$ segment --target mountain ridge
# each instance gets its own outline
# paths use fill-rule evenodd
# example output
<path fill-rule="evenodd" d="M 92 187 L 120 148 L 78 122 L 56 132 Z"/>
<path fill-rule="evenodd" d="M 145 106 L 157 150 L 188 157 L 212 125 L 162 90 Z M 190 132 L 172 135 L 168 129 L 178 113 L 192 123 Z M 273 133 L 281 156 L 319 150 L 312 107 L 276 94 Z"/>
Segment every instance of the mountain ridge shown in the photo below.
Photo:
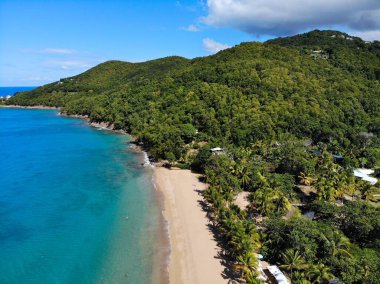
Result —
<path fill-rule="evenodd" d="M 184 147 L 195 128 L 199 131 L 198 137 L 223 144 L 243 146 L 261 139 L 276 139 L 284 133 L 289 133 L 299 138 L 308 137 L 316 141 L 337 140 L 340 145 L 352 143 L 359 132 L 368 131 L 378 132 L 380 128 L 380 102 L 379 98 L 380 90 L 379 81 L 362 71 L 363 61 L 353 62 L 358 68 L 350 71 L 350 65 L 342 64 L 342 56 L 325 60 L 316 58 L 305 52 L 305 47 L 295 44 L 289 47 L 284 44 L 282 39 L 277 39 L 282 44 L 250 42 L 243 43 L 210 56 L 187 59 L 180 57 L 168 57 L 141 63 L 110 61 L 101 64 L 81 74 L 46 85 L 32 91 L 18 94 L 9 100 L 8 104 L 60 106 L 69 114 L 88 115 L 91 120 L 109 122 L 134 134 L 152 149 L 159 148 L 152 152 L 155 158 L 182 157 Z M 305 35 L 312 38 L 314 34 L 331 39 L 331 31 L 326 32 L 314 31 Z M 162 127 L 170 129 L 172 139 L 167 139 L 166 134 L 158 133 Z M 285 39 L 287 44 L 304 37 L 305 34 Z M 332 49 L 336 54 L 342 47 L 332 45 Z M 380 68 L 380 61 L 373 61 L 374 68 Z M 173 140 L 174 146 L 166 140 Z M 151 106 L 151 112 L 145 112 Z"/>

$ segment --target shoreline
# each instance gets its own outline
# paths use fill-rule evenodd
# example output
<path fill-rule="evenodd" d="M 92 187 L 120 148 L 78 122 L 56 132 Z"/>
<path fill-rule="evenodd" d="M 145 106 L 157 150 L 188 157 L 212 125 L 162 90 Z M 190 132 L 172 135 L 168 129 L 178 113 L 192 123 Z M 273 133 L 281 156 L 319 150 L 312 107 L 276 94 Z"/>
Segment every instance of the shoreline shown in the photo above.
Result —
<path fill-rule="evenodd" d="M 158 205 L 162 213 L 157 236 L 158 240 L 153 259 L 152 283 L 199 283 L 212 284 L 227 283 L 228 279 L 223 278 L 224 267 L 216 256 L 220 250 L 208 226 L 209 221 L 200 204 L 203 200 L 199 192 L 206 189 L 207 185 L 198 180 L 199 175 L 193 173 L 189 170 L 169 169 L 150 163 L 147 152 L 139 145 L 133 144 L 133 136 L 127 148 L 132 152 L 140 155 L 143 167 L 150 166 L 152 171 L 152 181 Z M 121 134 L 128 135 L 124 130 L 115 130 L 112 124 L 104 122 L 90 122 L 88 116 L 78 115 L 68 115 L 64 113 L 57 114 L 66 117 L 84 119 L 89 126 Z M 49 109 L 57 110 L 61 108 L 41 106 L 15 106 L 0 106 L 6 108 L 35 109 Z"/>
<path fill-rule="evenodd" d="M 113 124 L 105 122 L 91 122 L 88 116 L 84 115 L 69 115 L 61 112 L 57 115 L 65 117 L 81 119 L 85 121 L 88 126 L 96 128 L 100 130 L 105 130 L 110 131 L 116 134 L 127 135 L 131 138 L 127 145 L 127 150 L 137 155 L 142 170 L 147 172 L 151 177 L 152 187 L 153 187 L 156 203 L 161 212 L 162 212 L 164 202 L 164 198 L 161 192 L 157 188 L 155 181 L 155 165 L 151 163 L 148 157 L 148 153 L 144 150 L 143 146 L 134 143 L 134 137 L 123 130 L 115 130 Z M 168 223 L 162 213 L 159 217 L 159 224 L 157 230 L 157 243 L 154 247 L 154 253 L 152 258 L 153 268 L 152 266 L 151 284 L 161 284 L 169 283 L 169 271 L 167 270 L 170 252 L 170 241 L 168 238 Z"/>
<path fill-rule="evenodd" d="M 13 105 L 12 105 L 0 105 L 0 108 L 12 108 L 29 109 L 33 109 L 50 110 L 58 110 L 61 108 L 57 107 L 52 107 L 40 105 L 32 106 Z"/>
<path fill-rule="evenodd" d="M 163 202 L 163 197 L 160 191 L 158 191 L 155 183 L 154 182 L 154 165 L 149 161 L 148 154 L 141 145 L 134 143 L 135 138 L 123 130 L 115 130 L 112 124 L 105 122 L 91 122 L 88 116 L 82 115 L 68 115 L 59 111 L 56 115 L 69 118 L 75 118 L 83 120 L 88 126 L 96 128 L 99 130 L 111 131 L 112 133 L 130 136 L 130 140 L 126 145 L 127 150 L 136 155 L 139 162 L 139 166 L 144 171 L 151 176 L 151 181 L 154 198 L 161 213 L 159 217 L 159 223 L 157 227 L 157 242 L 154 246 L 154 251 L 152 259 L 153 266 L 151 272 L 151 284 L 161 283 L 159 284 L 169 283 L 169 278 L 167 268 L 169 259 L 170 247 L 167 230 L 167 222 L 162 214 Z M 19 109 L 46 110 L 60 110 L 60 108 L 43 106 L 29 106 L 7 105 L 0 105 L 0 108 Z"/>
<path fill-rule="evenodd" d="M 213 235 L 208 227 L 209 221 L 201 206 L 203 199 L 199 192 L 206 189 L 207 185 L 198 180 L 199 175 L 193 173 L 189 170 L 169 169 L 161 167 L 155 167 L 153 170 L 155 186 L 162 196 L 162 211 L 167 227 L 167 235 L 170 246 L 170 252 L 167 270 L 168 271 L 169 283 L 189 283 L 210 284 L 227 283 L 228 279 L 223 278 L 224 267 L 217 257 L 220 250 L 218 247 Z"/>
<path fill-rule="evenodd" d="M 129 134 L 122 130 L 114 129 L 114 125 L 106 122 L 92 122 L 90 121 L 88 116 L 84 115 L 69 115 L 65 113 L 59 112 L 58 115 L 65 117 L 84 119 L 88 124 L 90 126 L 101 129 L 106 130 L 112 131 L 116 133 L 125 134 Z M 58 107 L 52 107 L 41 105 L 32 106 L 12 105 L 0 105 L 0 108 L 24 109 L 28 109 L 47 110 L 59 110 L 62 108 Z"/>

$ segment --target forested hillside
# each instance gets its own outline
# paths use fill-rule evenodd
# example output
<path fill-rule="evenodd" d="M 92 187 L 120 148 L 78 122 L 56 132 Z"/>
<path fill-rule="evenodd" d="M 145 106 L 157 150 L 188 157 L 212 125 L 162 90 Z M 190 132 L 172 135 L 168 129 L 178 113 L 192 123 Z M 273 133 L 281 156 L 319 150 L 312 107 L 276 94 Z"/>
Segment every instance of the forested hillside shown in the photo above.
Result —
<path fill-rule="evenodd" d="M 336 31 L 314 31 L 302 35 L 272 40 L 265 43 L 248 42 L 222 51 L 214 55 L 190 60 L 178 57 L 169 57 L 141 63 L 112 61 L 101 64 L 82 74 L 43 86 L 30 92 L 19 93 L 9 100 L 7 104 L 60 106 L 65 113 L 87 115 L 92 121 L 109 123 L 134 135 L 147 149 L 151 157 L 201 172 L 211 187 L 204 193 L 219 238 L 223 239 L 226 260 L 240 267 L 229 276 L 239 279 L 243 278 L 249 283 L 257 283 L 257 253 L 262 254 L 266 260 L 279 265 L 295 283 L 328 283 L 332 279 L 346 283 L 378 283 L 380 267 L 380 211 L 378 206 L 379 186 L 353 177 L 353 169 L 357 167 L 380 168 L 380 42 L 369 43 Z M 241 194 L 248 196 L 248 207 L 239 209 L 234 200 Z M 218 146 L 224 148 L 220 155 L 212 154 L 209 148 Z"/>
<path fill-rule="evenodd" d="M 343 146 L 355 141 L 359 132 L 366 131 L 380 131 L 380 92 L 379 81 L 357 76 L 344 68 L 338 68 L 335 63 L 328 60 L 317 60 L 299 50 L 261 43 L 244 43 L 212 56 L 190 60 L 177 57 L 171 57 L 137 64 L 114 61 L 104 63 L 80 75 L 47 85 L 32 91 L 16 95 L 8 103 L 31 105 L 42 104 L 60 106 L 68 113 L 89 115 L 93 121 L 107 121 L 119 128 L 124 128 L 141 139 L 152 151 L 152 155 L 157 158 L 180 158 L 183 153 L 183 147 L 194 134 L 197 128 L 199 137 L 220 143 L 246 146 L 257 140 L 274 140 L 284 133 L 290 133 L 298 138 L 307 137 L 315 141 L 325 141 L 333 139 Z"/>
<path fill-rule="evenodd" d="M 289 47 L 294 47 L 300 49 L 303 54 L 312 55 L 317 57 L 320 50 L 321 55 L 325 55 L 328 59 L 330 63 L 337 67 L 342 68 L 356 75 L 364 76 L 370 79 L 380 79 L 380 41 L 371 42 L 365 41 L 360 38 L 349 35 L 345 33 L 334 31 L 322 31 L 316 30 L 311 32 L 291 37 L 273 39 L 266 42 L 268 44 L 274 44 Z"/>

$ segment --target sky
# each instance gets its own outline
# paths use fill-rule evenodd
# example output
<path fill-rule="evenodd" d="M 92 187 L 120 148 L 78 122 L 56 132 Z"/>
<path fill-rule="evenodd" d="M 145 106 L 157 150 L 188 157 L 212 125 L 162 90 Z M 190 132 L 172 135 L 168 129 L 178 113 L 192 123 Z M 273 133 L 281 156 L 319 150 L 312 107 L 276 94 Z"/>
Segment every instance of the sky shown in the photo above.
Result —
<path fill-rule="evenodd" d="M 167 56 L 176 55 L 191 58 L 209 55 L 246 41 L 264 41 L 271 38 L 292 35 L 316 29 L 335 29 L 370 40 L 380 40 L 380 0 L 207 0 L 185 0 L 181 1 L 159 0 L 25 0 L 0 0 L 0 86 L 37 86 L 75 75 L 107 60 L 120 60 L 132 62 L 139 62 Z"/>

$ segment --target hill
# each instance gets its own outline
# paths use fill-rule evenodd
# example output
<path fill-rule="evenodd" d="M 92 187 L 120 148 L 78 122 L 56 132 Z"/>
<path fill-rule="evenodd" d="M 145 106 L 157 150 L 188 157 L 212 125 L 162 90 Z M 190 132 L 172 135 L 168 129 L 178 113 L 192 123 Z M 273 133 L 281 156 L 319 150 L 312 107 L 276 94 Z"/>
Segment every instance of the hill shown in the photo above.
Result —
<path fill-rule="evenodd" d="M 316 31 L 305 35 L 276 40 L 266 43 L 244 43 L 211 56 L 189 60 L 178 57 L 171 57 L 140 63 L 110 61 L 99 65 L 82 74 L 43 86 L 33 91 L 17 94 L 8 103 L 12 104 L 61 106 L 67 113 L 88 115 L 93 121 L 105 121 L 127 130 L 141 139 L 156 158 L 180 158 L 184 153 L 183 146 L 191 140 L 197 129 L 199 139 L 226 145 L 246 146 L 258 140 L 275 140 L 285 132 L 299 138 L 308 137 L 317 142 L 335 140 L 341 145 L 348 145 L 356 140 L 358 133 L 367 131 L 379 133 L 380 125 L 380 90 L 379 81 L 349 71 L 347 65 L 336 63 L 341 59 L 316 60 L 304 51 L 306 47 L 310 49 L 316 47 L 327 49 L 357 53 L 356 45 L 361 44 L 367 48 L 363 56 L 367 61 L 367 54 L 376 57 L 360 39 L 348 40 L 339 37 L 331 38 L 332 33 L 343 34 L 331 31 L 323 32 Z M 380 68 L 379 61 L 370 59 L 374 69 Z M 365 61 L 349 64 L 363 68 Z"/>
<path fill-rule="evenodd" d="M 345 33 L 330 30 L 324 31 L 315 30 L 307 33 L 289 37 L 273 39 L 266 42 L 268 44 L 274 44 L 288 47 L 292 47 L 300 49 L 305 54 L 313 56 L 317 58 L 322 56 L 328 59 L 330 63 L 337 67 L 342 68 L 356 75 L 364 76 L 370 79 L 375 79 L 380 80 L 380 42 L 378 41 L 371 42 L 365 41 L 358 37 L 351 36 Z"/>

